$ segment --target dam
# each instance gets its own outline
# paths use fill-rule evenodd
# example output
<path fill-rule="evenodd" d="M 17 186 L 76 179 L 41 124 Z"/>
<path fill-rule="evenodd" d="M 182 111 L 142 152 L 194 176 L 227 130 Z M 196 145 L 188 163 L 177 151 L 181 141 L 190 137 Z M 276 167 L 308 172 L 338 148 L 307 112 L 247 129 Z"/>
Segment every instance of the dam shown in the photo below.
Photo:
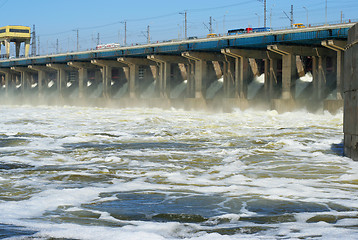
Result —
<path fill-rule="evenodd" d="M 0 98 L 3 103 L 21 103 L 53 105 L 91 105 L 124 107 L 133 106 L 158 107 L 164 108 L 173 107 L 188 109 L 218 109 L 229 112 L 234 108 L 246 109 L 250 106 L 258 106 L 283 112 L 299 107 L 315 110 L 321 108 L 334 112 L 343 107 L 343 88 L 342 90 L 344 48 L 347 44 L 348 30 L 354 23 L 339 24 L 272 31 L 241 33 L 197 39 L 160 42 L 141 45 L 127 46 L 50 55 L 13 58 L 0 60 L 0 71 L 1 83 Z"/>
<path fill-rule="evenodd" d="M 342 107 L 343 97 L 345 102 L 344 123 L 345 154 L 354 159 L 357 141 L 356 70 L 356 44 L 357 28 L 349 24 L 301 29 L 294 29 L 142 45 L 53 55 L 10 58 L 0 61 L 1 95 L 0 142 L 0 238 L 21 239 L 194 239 L 338 239 L 344 237 L 357 238 L 357 181 L 358 163 L 342 155 L 340 142 L 343 138 L 341 111 L 334 115 L 326 111 L 314 114 L 309 111 L 324 108 L 332 112 Z M 185 111 L 181 109 L 212 109 L 217 111 Z M 289 111 L 300 106 L 308 110 Z M 249 109 L 253 106 L 262 107 L 263 110 Z"/>

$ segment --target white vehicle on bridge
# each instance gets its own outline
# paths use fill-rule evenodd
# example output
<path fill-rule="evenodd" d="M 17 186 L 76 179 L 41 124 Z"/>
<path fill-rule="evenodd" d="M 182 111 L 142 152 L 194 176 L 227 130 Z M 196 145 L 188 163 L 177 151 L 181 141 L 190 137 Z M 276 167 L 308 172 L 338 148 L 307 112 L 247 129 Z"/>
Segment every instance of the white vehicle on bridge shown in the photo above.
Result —
<path fill-rule="evenodd" d="M 96 50 L 106 49 L 119 48 L 120 46 L 120 44 L 116 43 L 110 43 L 108 44 L 101 44 L 96 46 Z"/>

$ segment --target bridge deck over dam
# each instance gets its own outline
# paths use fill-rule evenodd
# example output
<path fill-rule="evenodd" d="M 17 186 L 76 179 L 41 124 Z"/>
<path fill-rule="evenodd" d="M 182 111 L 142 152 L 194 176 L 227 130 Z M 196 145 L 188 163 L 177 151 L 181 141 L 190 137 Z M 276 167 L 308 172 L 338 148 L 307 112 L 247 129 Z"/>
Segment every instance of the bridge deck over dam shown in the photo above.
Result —
<path fill-rule="evenodd" d="M 269 107 L 281 111 L 288 110 L 298 105 L 312 107 L 312 102 L 334 109 L 342 106 L 342 88 L 344 51 L 348 36 L 348 30 L 354 23 L 314 27 L 232 35 L 209 38 L 155 43 L 143 45 L 126 46 L 112 49 L 96 50 L 1 60 L 0 65 L 1 86 L 0 95 L 3 102 L 15 100 L 44 104 L 55 104 L 60 103 L 73 104 L 93 102 L 105 100 L 121 106 L 128 106 L 134 102 L 150 106 L 166 107 L 171 105 L 191 108 L 213 106 L 228 109 L 235 107 L 245 108 L 252 102 L 265 104 Z M 310 81 L 298 81 L 309 71 L 312 75 Z"/>

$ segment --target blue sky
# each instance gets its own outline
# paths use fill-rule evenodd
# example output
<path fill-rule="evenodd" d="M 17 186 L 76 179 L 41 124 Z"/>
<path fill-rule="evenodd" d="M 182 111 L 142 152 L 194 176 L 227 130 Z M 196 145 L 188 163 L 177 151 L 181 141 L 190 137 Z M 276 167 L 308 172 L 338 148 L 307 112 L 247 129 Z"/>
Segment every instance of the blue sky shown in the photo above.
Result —
<path fill-rule="evenodd" d="M 227 29 L 263 26 L 264 17 L 263 3 L 258 0 L 229 0 L 223 1 L 201 0 L 157 0 L 147 1 L 137 0 L 133 1 L 113 0 L 63 0 L 59 1 L 51 0 L 0 0 L 1 20 L 3 25 L 15 25 L 36 26 L 36 33 L 40 40 L 40 48 L 41 54 L 52 53 L 56 52 L 56 43 L 58 39 L 59 52 L 72 51 L 76 49 L 76 28 L 79 32 L 80 50 L 95 49 L 98 33 L 100 37 L 100 43 L 118 43 L 123 44 L 124 38 L 124 21 L 127 21 L 127 41 L 128 45 L 147 42 L 146 35 L 147 26 L 150 26 L 151 42 L 182 38 L 184 34 L 184 16 L 178 13 L 187 11 L 188 21 L 188 36 L 204 36 L 208 33 L 209 17 L 213 18 L 213 31 L 222 35 Z M 285 13 L 290 17 L 291 5 L 294 5 L 294 22 L 307 24 L 307 15 L 310 24 L 325 24 L 325 5 L 327 1 L 328 22 L 339 22 L 343 11 L 343 22 L 352 19 L 358 20 L 358 0 L 346 0 L 342 1 L 334 0 L 267 0 L 267 25 L 277 29 L 290 26 L 290 22 Z"/>

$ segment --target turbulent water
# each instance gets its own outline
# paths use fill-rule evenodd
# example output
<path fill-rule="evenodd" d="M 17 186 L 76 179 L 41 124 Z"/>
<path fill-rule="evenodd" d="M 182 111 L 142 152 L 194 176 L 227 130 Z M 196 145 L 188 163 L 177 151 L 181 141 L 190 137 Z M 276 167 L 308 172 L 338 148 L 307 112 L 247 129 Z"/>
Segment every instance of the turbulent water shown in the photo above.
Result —
<path fill-rule="evenodd" d="M 236 111 L 232 113 L 189 112 L 180 110 L 87 108 L 83 107 L 60 107 L 0 106 L 0 238 L 17 239 L 206 239 L 358 239 L 358 163 L 342 156 L 342 114 L 332 115 L 328 113 L 312 114 L 304 111 L 282 114 L 272 111 Z"/>

